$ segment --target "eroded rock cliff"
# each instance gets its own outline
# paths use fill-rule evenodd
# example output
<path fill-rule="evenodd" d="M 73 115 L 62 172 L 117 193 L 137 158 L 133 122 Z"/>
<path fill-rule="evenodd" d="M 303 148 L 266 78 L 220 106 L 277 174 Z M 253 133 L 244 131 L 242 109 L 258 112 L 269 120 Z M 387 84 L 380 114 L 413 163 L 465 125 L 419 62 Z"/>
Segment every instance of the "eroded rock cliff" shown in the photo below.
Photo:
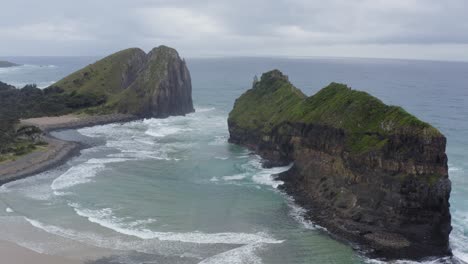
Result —
<path fill-rule="evenodd" d="M 95 114 L 123 113 L 144 117 L 165 117 L 173 115 L 183 115 L 194 111 L 191 95 L 192 91 L 190 74 L 184 60 L 180 58 L 176 50 L 166 46 L 159 46 L 147 54 L 139 48 L 132 48 L 120 51 L 96 62 L 68 76 L 51 86 L 54 90 L 61 90 L 75 97 L 99 98 L 101 103 L 86 108 L 86 113 Z"/>
<path fill-rule="evenodd" d="M 446 138 L 435 128 L 411 115 L 399 107 L 388 106 L 365 92 L 355 91 L 344 85 L 333 83 L 309 98 L 290 83 L 287 77 L 277 70 L 263 74 L 260 82 L 254 83 L 253 87 L 237 99 L 228 119 L 230 142 L 247 146 L 266 158 L 266 165 L 283 165 L 293 162 L 292 169 L 277 176 L 284 182 L 283 189 L 295 198 L 296 202 L 307 209 L 310 218 L 327 229 L 333 234 L 362 245 L 364 250 L 378 257 L 418 259 L 429 256 L 449 255 L 449 234 L 451 230 L 451 220 L 449 208 L 449 199 L 451 184 L 448 178 L 447 157 L 445 153 Z"/>
<path fill-rule="evenodd" d="M 165 46 L 161 46 L 152 50 L 147 56 L 147 61 L 138 75 L 135 80 L 122 95 L 119 105 L 119 109 L 124 112 L 137 113 L 144 116 L 159 117 L 166 117 L 172 115 L 182 115 L 194 111 L 191 93 L 192 95 L 191 79 L 190 74 L 186 65 L 185 61 L 180 58 L 176 50 Z"/>

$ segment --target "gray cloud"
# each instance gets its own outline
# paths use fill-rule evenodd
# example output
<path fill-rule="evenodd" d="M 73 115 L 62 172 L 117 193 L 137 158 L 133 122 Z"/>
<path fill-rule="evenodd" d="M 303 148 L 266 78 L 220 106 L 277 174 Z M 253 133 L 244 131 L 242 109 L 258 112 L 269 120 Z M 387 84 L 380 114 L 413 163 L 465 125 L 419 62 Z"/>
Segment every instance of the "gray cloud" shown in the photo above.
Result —
<path fill-rule="evenodd" d="M 2 18 L 0 22 L 0 35 L 3 39 L 0 45 L 0 55 L 102 55 L 131 46 L 138 46 L 147 50 L 154 46 L 165 44 L 177 47 L 185 56 L 251 56 L 255 55 L 302 56 L 410 57 L 415 58 L 468 60 L 468 17 L 468 0 L 332 0 L 326 1 L 304 0 L 249 0 L 226 1 L 218 0 L 194 1 L 172 0 L 119 0 L 93 1 L 89 0 L 75 1 L 51 0 L 35 1 L 17 0 L 2 3 Z"/>

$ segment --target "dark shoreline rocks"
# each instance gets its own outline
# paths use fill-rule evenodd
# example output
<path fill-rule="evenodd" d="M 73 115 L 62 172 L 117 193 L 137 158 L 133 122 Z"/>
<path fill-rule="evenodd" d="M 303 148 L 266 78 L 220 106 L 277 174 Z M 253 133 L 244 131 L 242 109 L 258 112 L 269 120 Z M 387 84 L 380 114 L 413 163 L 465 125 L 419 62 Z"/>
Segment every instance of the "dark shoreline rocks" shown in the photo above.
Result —
<path fill-rule="evenodd" d="M 267 160 L 266 166 L 278 166 L 294 162 L 292 169 L 277 176 L 285 183 L 281 189 L 293 197 L 297 203 L 307 209 L 309 218 L 329 230 L 332 234 L 361 245 L 366 253 L 374 257 L 390 259 L 421 259 L 432 256 L 451 256 L 448 239 L 451 228 L 449 201 L 451 185 L 448 175 L 447 158 L 445 152 L 446 138 L 432 126 L 417 119 L 398 107 L 387 106 L 377 99 L 365 93 L 352 90 L 344 85 L 332 84 L 311 97 L 307 97 L 289 82 L 287 76 L 276 70 L 264 74 L 259 82 L 237 100 L 228 120 L 231 143 L 247 146 Z"/>

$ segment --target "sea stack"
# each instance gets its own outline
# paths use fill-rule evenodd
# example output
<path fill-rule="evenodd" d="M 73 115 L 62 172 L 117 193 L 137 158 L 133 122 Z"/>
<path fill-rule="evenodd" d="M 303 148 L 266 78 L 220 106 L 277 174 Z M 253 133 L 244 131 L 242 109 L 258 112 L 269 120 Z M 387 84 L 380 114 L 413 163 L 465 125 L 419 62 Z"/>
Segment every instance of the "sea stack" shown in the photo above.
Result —
<path fill-rule="evenodd" d="M 413 116 L 400 107 L 389 106 L 367 93 L 354 90 L 343 84 L 332 83 L 309 98 L 290 83 L 287 77 L 276 69 L 262 75 L 261 80 L 254 82 L 253 87 L 237 99 L 228 119 L 230 142 L 247 146 L 261 155 L 266 161 L 265 166 L 293 164 L 292 169 L 277 176 L 285 183 L 280 187 L 308 211 L 308 217 L 336 236 L 359 244 L 364 251 L 373 256 L 389 259 L 419 259 L 430 256 L 450 256 L 449 237 L 451 229 L 451 218 L 449 208 L 451 185 L 448 175 L 447 157 L 445 153 L 446 139 L 437 129 Z"/>
<path fill-rule="evenodd" d="M 49 88 L 61 90 L 74 96 L 90 97 L 101 99 L 99 105 L 86 109 L 86 113 L 93 114 L 107 114 L 114 113 L 127 114 L 142 117 L 154 117 L 161 118 L 176 115 L 183 115 L 193 112 L 192 91 L 190 74 L 184 60 L 180 58 L 176 50 L 166 46 L 160 46 L 147 53 L 138 48 L 132 48 L 120 51 L 94 63 L 64 78 Z"/>

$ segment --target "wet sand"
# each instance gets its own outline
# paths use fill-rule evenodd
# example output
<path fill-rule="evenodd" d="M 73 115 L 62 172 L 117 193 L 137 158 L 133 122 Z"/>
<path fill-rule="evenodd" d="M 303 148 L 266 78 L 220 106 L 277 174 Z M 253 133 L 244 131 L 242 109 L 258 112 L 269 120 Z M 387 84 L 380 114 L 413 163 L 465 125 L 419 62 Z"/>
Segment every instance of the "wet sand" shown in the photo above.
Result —
<path fill-rule="evenodd" d="M 36 252 L 7 241 L 0 240 L 0 263 L 9 264 L 85 264 L 79 260 L 75 260 L 62 257 L 49 255 L 45 254 L 41 254 Z"/>
<path fill-rule="evenodd" d="M 0 185 L 40 173 L 58 166 L 64 163 L 70 158 L 79 154 L 81 149 L 87 147 L 81 143 L 61 140 L 50 135 L 50 132 L 56 130 L 77 128 L 119 122 L 125 122 L 137 119 L 136 117 L 128 115 L 112 114 L 113 115 L 93 116 L 81 116 L 71 115 L 52 117 L 44 117 L 21 120 L 22 124 L 39 126 L 44 132 L 43 138 L 48 144 L 45 149 L 36 151 L 20 157 L 13 161 L 4 162 L 0 164 Z M 8 241 L 0 240 L 0 263 L 11 264 L 82 264 L 85 262 L 75 259 L 70 259 L 62 257 L 38 253 Z M 93 263 L 89 261 L 85 263 Z"/>
<path fill-rule="evenodd" d="M 69 115 L 50 117 L 45 117 L 26 119 L 21 120 L 21 124 L 37 126 L 45 132 L 43 138 L 48 144 L 45 150 L 39 150 L 20 157 L 13 161 L 8 161 L 0 164 L 0 185 L 16 180 L 24 178 L 51 169 L 64 163 L 70 158 L 79 154 L 79 151 L 86 146 L 77 142 L 64 141 L 51 136 L 49 132 L 55 130 L 68 129 L 84 127 L 119 122 L 125 122 L 137 119 L 136 116 L 120 114 L 112 114 L 108 115 L 92 116 L 73 115 Z"/>

